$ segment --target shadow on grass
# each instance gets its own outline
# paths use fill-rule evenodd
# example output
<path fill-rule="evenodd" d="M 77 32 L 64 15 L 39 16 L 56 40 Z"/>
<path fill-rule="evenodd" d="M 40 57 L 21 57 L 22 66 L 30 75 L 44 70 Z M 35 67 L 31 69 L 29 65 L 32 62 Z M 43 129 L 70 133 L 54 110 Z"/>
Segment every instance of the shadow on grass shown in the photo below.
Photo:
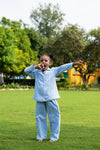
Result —
<path fill-rule="evenodd" d="M 32 126 L 27 126 L 23 124 L 19 123 L 16 124 L 16 123 L 7 122 L 3 123 L 5 122 L 1 123 L 0 140 L 0 150 L 30 150 L 34 148 L 36 150 L 40 149 L 40 150 L 44 149 L 45 150 L 51 150 L 52 147 L 52 150 L 100 150 L 100 127 L 96 127 L 78 126 L 70 125 L 64 124 L 66 125 L 61 125 L 60 137 L 58 141 L 53 143 L 52 144 L 48 142 L 50 135 L 50 129 L 48 129 L 48 132 L 47 139 L 42 142 L 43 143 L 38 143 L 36 140 L 37 130 L 36 132 L 36 127 Z"/>

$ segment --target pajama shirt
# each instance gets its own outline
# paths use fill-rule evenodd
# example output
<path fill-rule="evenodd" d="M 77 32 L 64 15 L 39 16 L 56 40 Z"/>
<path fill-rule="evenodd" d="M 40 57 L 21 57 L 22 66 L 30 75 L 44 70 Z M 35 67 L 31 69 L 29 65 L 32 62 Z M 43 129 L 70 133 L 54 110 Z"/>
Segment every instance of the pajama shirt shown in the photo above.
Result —
<path fill-rule="evenodd" d="M 60 98 L 57 88 L 56 81 L 56 76 L 57 76 L 61 73 L 65 71 L 73 68 L 73 67 L 72 63 L 67 63 L 69 64 L 65 64 L 58 67 L 49 68 L 43 72 L 42 71 L 34 68 L 34 65 L 32 65 L 28 67 L 24 70 L 25 72 L 26 73 L 33 78 L 35 78 L 35 89 L 33 98 L 36 102 L 36 122 L 38 134 L 37 136 L 37 140 L 41 140 L 46 139 L 47 133 L 47 113 L 48 115 L 50 126 L 51 133 L 50 140 L 57 141 L 59 137 L 60 127 L 60 116 L 59 107 L 56 100 L 59 98 Z"/>

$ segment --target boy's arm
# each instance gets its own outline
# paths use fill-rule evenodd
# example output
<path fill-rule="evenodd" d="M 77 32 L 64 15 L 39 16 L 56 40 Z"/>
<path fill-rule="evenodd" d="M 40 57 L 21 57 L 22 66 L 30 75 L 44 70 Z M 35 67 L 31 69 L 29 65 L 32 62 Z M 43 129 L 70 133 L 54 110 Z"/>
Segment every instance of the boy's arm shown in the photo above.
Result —
<path fill-rule="evenodd" d="M 25 68 L 24 72 L 30 76 L 34 78 L 35 78 L 35 70 L 36 70 L 34 66 L 36 65 L 32 65 L 30 66 L 26 68 Z"/>
<path fill-rule="evenodd" d="M 38 69 L 42 69 L 43 68 L 43 64 L 34 65 L 34 64 L 30 66 L 26 68 L 25 68 L 24 72 L 30 76 L 34 78 L 35 78 L 35 71 Z"/>
<path fill-rule="evenodd" d="M 80 59 L 79 61 L 71 63 L 69 63 L 62 65 L 58 67 L 55 67 L 55 76 L 57 76 L 61 73 L 67 70 L 74 68 L 75 65 L 82 65 L 83 63 L 82 59 L 81 61 Z"/>
<path fill-rule="evenodd" d="M 58 67 L 56 67 L 54 68 L 55 76 L 57 76 L 63 72 L 67 70 L 72 69 L 74 67 L 73 64 L 74 63 L 68 63 L 63 65 L 62 65 Z"/>

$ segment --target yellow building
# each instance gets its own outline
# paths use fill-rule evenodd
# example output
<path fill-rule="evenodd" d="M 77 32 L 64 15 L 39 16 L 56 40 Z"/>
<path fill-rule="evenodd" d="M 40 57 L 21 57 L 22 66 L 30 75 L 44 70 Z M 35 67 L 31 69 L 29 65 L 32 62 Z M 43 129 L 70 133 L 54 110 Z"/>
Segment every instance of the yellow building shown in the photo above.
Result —
<path fill-rule="evenodd" d="M 74 84 L 75 85 L 81 85 L 83 82 L 81 76 L 80 78 L 80 73 L 79 73 L 75 68 L 71 69 L 67 72 L 65 73 L 68 74 L 68 81 L 70 85 Z M 88 84 L 93 83 L 100 83 L 100 69 L 96 69 L 98 70 L 93 74 L 91 74 L 89 80 Z"/>

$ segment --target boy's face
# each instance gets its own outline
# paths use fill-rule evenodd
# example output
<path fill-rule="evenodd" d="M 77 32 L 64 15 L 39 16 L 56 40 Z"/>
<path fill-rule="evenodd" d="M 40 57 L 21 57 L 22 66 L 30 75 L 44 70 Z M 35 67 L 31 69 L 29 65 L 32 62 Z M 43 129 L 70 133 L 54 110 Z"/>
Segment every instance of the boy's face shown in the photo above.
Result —
<path fill-rule="evenodd" d="M 48 69 L 51 64 L 51 61 L 49 56 L 44 55 L 40 57 L 40 63 L 42 66 L 42 70 L 44 71 Z"/>

